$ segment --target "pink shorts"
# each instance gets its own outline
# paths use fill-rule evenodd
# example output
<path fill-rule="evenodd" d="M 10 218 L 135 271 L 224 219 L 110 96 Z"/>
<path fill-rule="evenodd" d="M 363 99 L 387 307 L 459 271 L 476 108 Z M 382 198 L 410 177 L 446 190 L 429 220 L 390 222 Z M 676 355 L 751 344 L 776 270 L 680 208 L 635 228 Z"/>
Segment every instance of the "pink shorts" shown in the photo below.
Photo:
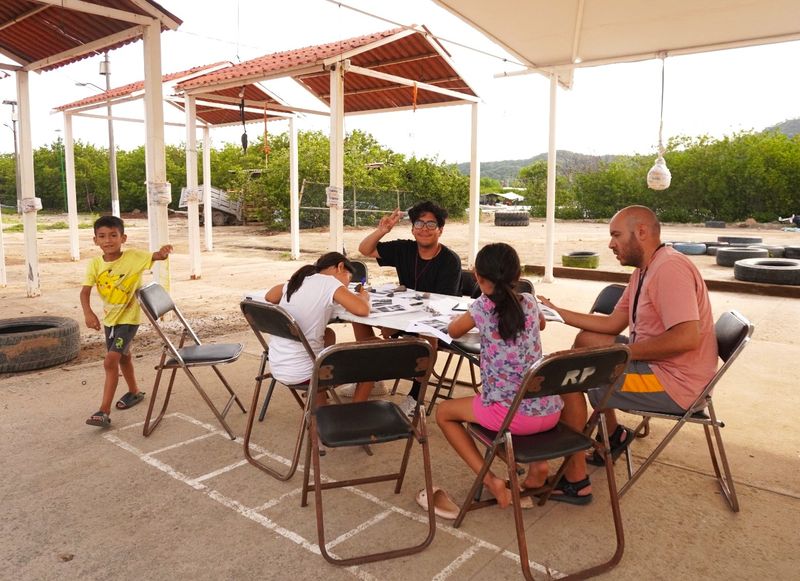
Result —
<path fill-rule="evenodd" d="M 528 416 L 517 413 L 510 424 L 510 430 L 513 435 L 528 435 L 546 431 L 555 427 L 559 420 L 561 411 L 542 416 Z M 501 426 L 508 412 L 508 407 L 496 402 L 488 406 L 484 406 L 479 395 L 473 398 L 472 408 L 477 422 L 482 426 L 490 430 L 497 431 Z"/>

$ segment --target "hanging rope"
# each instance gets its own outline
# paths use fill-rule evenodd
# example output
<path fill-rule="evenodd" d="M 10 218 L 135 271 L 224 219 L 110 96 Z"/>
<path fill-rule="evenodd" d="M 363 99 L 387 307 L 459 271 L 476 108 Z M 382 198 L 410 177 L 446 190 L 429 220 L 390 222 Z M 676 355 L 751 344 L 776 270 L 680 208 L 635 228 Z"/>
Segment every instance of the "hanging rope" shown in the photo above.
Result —
<path fill-rule="evenodd" d="M 663 119 L 664 101 L 665 79 L 665 58 L 663 55 L 661 58 L 662 62 L 661 81 L 661 92 L 660 115 L 659 135 L 658 142 L 658 147 L 659 155 L 663 156 L 664 150 L 662 137 L 663 133 Z"/>
<path fill-rule="evenodd" d="M 264 108 L 264 124 L 263 141 L 263 145 L 265 164 L 265 168 L 268 164 L 268 159 L 271 149 L 268 142 L 268 114 L 266 102 L 265 101 Z"/>
<path fill-rule="evenodd" d="M 416 82 L 414 82 L 412 92 L 412 109 L 415 113 L 417 107 L 418 87 Z"/>
<path fill-rule="evenodd" d="M 244 153 L 246 153 L 248 145 L 248 137 L 246 131 L 245 113 L 244 109 L 245 105 L 244 92 L 244 88 L 241 89 L 240 96 L 241 100 L 239 106 L 240 113 L 240 117 L 243 127 L 243 133 L 241 137 L 242 148 Z"/>

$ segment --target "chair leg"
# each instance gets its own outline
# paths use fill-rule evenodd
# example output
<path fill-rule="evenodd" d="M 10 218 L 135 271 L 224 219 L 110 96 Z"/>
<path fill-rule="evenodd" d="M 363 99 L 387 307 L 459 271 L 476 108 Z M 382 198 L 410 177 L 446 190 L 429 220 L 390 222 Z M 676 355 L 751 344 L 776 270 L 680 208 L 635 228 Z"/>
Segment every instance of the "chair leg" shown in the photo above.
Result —
<path fill-rule="evenodd" d="M 260 412 L 259 415 L 259 422 L 263 422 L 265 415 L 273 393 L 276 382 L 274 378 L 271 381 Z"/>
<path fill-rule="evenodd" d="M 230 398 L 226 405 L 222 414 L 224 416 L 226 415 L 233 402 L 235 402 L 243 413 L 247 413 L 247 412 L 242 403 L 225 378 L 216 366 L 212 366 L 212 368 L 230 395 Z"/>
<path fill-rule="evenodd" d="M 711 460 L 717 480 L 721 490 L 733 512 L 739 512 L 739 505 L 732 475 L 725 450 L 720 429 L 720 424 L 717 420 L 713 406 L 713 402 L 709 399 L 707 408 L 710 417 L 711 425 L 704 424 L 704 429 L 709 450 Z M 713 431 L 714 438 L 712 440 L 711 433 Z"/>
<path fill-rule="evenodd" d="M 232 440 L 237 438 L 225 420 L 224 414 L 219 411 L 211 400 L 194 375 L 188 367 L 184 367 L 183 369 L 198 392 L 211 410 L 214 415 Z M 226 406 L 224 412 L 227 412 L 228 409 L 233 400 L 237 396 L 233 395 Z"/>
<path fill-rule="evenodd" d="M 143 427 L 143 436 L 148 437 L 160 423 L 164 416 L 168 406 L 177 369 L 172 369 L 169 382 L 162 407 L 157 417 L 151 421 L 153 411 L 159 386 L 164 368 L 163 365 L 166 359 L 166 352 L 162 352 L 162 356 L 157 368 L 157 373 L 152 390 L 149 404 Z"/>
<path fill-rule="evenodd" d="M 619 490 L 619 497 L 623 496 L 638 479 L 643 473 L 655 460 L 686 422 L 686 416 L 683 416 L 670 430 L 658 445 L 635 471 L 632 468 L 632 464 L 630 454 L 630 446 L 625 450 L 628 473 L 628 480 Z"/>

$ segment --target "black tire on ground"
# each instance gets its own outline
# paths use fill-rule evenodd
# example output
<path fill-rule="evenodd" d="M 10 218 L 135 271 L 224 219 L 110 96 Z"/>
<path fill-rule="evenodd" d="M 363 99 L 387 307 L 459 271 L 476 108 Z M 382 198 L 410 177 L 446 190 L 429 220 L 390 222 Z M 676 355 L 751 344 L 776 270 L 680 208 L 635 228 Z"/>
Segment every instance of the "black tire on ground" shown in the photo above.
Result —
<path fill-rule="evenodd" d="M 783 246 L 777 245 L 760 244 L 756 244 L 755 247 L 764 248 L 768 250 L 769 256 L 771 258 L 783 258 L 785 251 Z"/>
<path fill-rule="evenodd" d="M 526 212 L 496 212 L 494 216 L 494 224 L 497 226 L 528 226 L 530 215 Z"/>
<path fill-rule="evenodd" d="M 754 258 L 768 258 L 769 253 L 765 248 L 745 247 L 732 247 L 727 248 L 718 248 L 716 256 L 716 264 L 722 266 L 733 266 L 738 260 Z"/>
<path fill-rule="evenodd" d="M 724 221 L 714 220 L 710 220 L 705 222 L 705 227 L 710 228 L 724 228 L 726 227 L 726 223 Z"/>
<path fill-rule="evenodd" d="M 784 258 L 800 259 L 800 246 L 784 246 Z"/>
<path fill-rule="evenodd" d="M 212 210 L 212 226 L 225 226 L 227 218 L 226 214 L 222 212 L 217 210 Z"/>
<path fill-rule="evenodd" d="M 764 242 L 761 237 L 737 236 L 719 236 L 718 239 L 719 242 L 726 242 L 732 244 L 756 244 Z"/>
<path fill-rule="evenodd" d="M 671 246 L 677 251 L 683 254 L 688 255 L 702 255 L 706 254 L 707 249 L 706 245 L 702 243 L 684 242 L 676 242 Z"/>
<path fill-rule="evenodd" d="M 566 267 L 581 268 L 587 268 L 594 269 L 599 267 L 599 257 L 598 253 L 590 251 L 576 251 L 562 256 L 562 265 Z"/>
<path fill-rule="evenodd" d="M 70 318 L 50 316 L 39 316 L 7 319 L 0 319 L 0 373 L 28 371 L 61 364 L 78 356 L 80 348 L 80 332 L 78 322 Z"/>
<path fill-rule="evenodd" d="M 784 285 L 800 285 L 800 259 L 764 259 L 752 258 L 737 261 L 734 266 L 734 276 L 737 280 L 764 283 Z"/>

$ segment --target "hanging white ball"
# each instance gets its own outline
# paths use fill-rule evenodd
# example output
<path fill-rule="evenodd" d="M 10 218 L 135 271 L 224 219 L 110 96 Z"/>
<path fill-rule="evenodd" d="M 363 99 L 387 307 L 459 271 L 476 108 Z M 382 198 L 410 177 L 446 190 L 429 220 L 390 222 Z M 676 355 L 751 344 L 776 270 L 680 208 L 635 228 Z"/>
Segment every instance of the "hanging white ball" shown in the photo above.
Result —
<path fill-rule="evenodd" d="M 665 190 L 670 186 L 671 180 L 671 174 L 663 157 L 659 154 L 653 166 L 649 171 L 647 175 L 647 184 L 650 189 L 657 190 Z"/>

